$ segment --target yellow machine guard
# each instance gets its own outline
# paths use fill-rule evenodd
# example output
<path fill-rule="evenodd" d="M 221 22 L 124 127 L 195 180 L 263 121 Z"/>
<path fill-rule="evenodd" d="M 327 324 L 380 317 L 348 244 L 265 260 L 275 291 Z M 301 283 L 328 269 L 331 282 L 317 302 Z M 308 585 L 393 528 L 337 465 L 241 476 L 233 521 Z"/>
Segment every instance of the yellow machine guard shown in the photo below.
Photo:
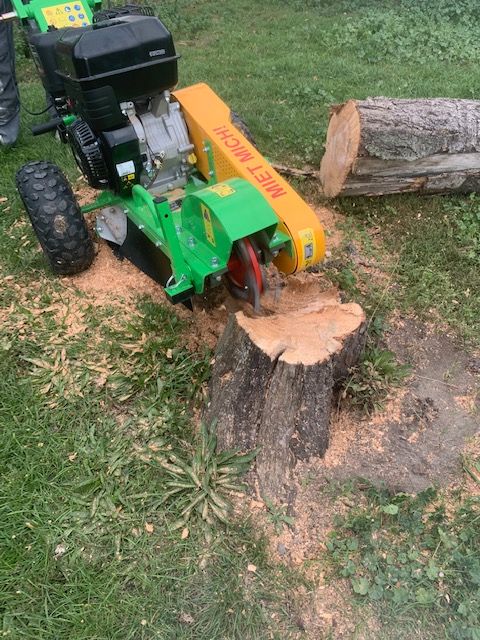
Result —
<path fill-rule="evenodd" d="M 245 178 L 260 191 L 270 204 L 281 221 L 280 230 L 291 237 L 294 253 L 290 255 L 282 250 L 274 262 L 278 269 L 287 274 L 303 270 L 323 259 L 325 251 L 325 238 L 323 229 L 315 213 L 294 190 L 271 166 L 265 159 L 231 122 L 229 107 L 205 84 L 201 83 L 174 92 L 173 96 L 180 104 L 187 123 L 197 159 L 197 168 L 204 176 L 208 176 L 209 168 L 207 154 L 204 149 L 206 141 L 210 143 L 213 153 L 216 175 L 219 182 L 235 177 Z"/>

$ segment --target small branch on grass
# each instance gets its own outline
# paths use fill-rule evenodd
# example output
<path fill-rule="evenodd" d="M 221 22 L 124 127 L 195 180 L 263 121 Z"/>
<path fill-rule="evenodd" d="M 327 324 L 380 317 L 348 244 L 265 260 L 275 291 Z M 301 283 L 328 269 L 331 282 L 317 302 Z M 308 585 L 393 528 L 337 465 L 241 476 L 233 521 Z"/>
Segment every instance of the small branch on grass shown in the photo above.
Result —
<path fill-rule="evenodd" d="M 303 168 L 305 169 L 300 169 L 293 167 L 291 167 L 277 163 L 272 163 L 272 167 L 281 174 L 290 176 L 299 177 L 313 178 L 315 179 L 319 178 L 319 172 L 313 169 Z"/>
<path fill-rule="evenodd" d="M 438 379 L 435 379 L 430 377 L 424 376 L 414 373 L 413 375 L 418 378 L 419 378 L 435 382 L 455 389 L 462 390 L 462 388 L 456 385 L 451 384 Z"/>

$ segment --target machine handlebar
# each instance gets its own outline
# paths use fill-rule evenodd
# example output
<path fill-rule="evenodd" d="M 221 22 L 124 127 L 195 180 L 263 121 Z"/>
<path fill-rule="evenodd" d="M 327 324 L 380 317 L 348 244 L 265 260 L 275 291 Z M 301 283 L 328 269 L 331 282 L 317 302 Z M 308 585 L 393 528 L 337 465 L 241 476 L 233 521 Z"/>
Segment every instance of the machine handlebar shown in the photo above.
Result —
<path fill-rule="evenodd" d="M 63 123 L 63 118 L 59 117 L 52 119 L 48 122 L 37 125 L 32 126 L 31 131 L 34 136 L 40 135 L 54 130 Z"/>

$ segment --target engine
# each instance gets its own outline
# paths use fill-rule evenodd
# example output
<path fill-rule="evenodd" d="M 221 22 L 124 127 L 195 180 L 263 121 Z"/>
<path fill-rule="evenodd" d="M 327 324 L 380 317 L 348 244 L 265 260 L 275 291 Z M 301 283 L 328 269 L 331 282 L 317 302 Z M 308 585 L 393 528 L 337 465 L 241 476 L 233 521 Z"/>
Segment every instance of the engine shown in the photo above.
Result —
<path fill-rule="evenodd" d="M 63 29 L 39 36 L 40 45 L 46 35 L 49 42 L 47 69 L 43 63 L 46 90 L 55 89 L 55 100 L 63 102 L 67 111 L 77 116 L 66 132 L 78 165 L 92 187 L 122 193 L 128 192 L 134 184 L 141 184 L 157 195 L 185 185 L 196 161 L 186 125 L 178 103 L 170 101 L 170 91 L 178 81 L 177 59 L 172 35 L 158 18 L 148 15 L 121 15 L 113 18 L 109 16 L 94 24 L 81 28 Z"/>
<path fill-rule="evenodd" d="M 167 90 L 163 93 L 149 100 L 147 104 L 141 105 L 130 102 L 122 106 L 126 113 L 138 139 L 143 168 L 142 183 L 146 188 L 156 193 L 160 193 L 185 185 L 196 159 L 193 153 L 194 148 L 189 139 L 188 131 L 178 103 L 170 101 L 170 94 Z"/>

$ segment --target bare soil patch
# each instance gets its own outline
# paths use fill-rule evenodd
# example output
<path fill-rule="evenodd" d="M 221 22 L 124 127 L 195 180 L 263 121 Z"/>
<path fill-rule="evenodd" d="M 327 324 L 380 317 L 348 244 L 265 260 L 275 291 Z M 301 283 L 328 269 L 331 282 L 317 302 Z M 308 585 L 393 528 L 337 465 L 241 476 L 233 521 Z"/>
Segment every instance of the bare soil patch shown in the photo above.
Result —
<path fill-rule="evenodd" d="M 81 273 L 69 277 L 68 280 L 76 287 L 93 298 L 96 304 L 101 306 L 114 303 L 116 298 L 133 300 L 139 296 L 147 295 L 157 302 L 165 299 L 161 288 L 152 280 L 127 260 L 119 260 L 104 241 L 99 241 L 97 254 L 92 267 Z"/>
<path fill-rule="evenodd" d="M 480 377 L 471 369 L 472 356 L 465 352 L 451 336 L 438 333 L 416 320 L 409 319 L 398 322 L 387 338 L 387 343 L 401 361 L 412 364 L 412 375 L 405 388 L 389 401 L 384 411 L 370 418 L 360 419 L 340 413 L 333 424 L 331 445 L 321 465 L 321 471 L 329 479 L 344 480 L 354 477 L 363 477 L 376 484 L 383 484 L 393 490 L 411 493 L 420 491 L 432 485 L 444 486 L 455 480 L 462 471 L 461 455 L 469 440 L 480 432 Z"/>

